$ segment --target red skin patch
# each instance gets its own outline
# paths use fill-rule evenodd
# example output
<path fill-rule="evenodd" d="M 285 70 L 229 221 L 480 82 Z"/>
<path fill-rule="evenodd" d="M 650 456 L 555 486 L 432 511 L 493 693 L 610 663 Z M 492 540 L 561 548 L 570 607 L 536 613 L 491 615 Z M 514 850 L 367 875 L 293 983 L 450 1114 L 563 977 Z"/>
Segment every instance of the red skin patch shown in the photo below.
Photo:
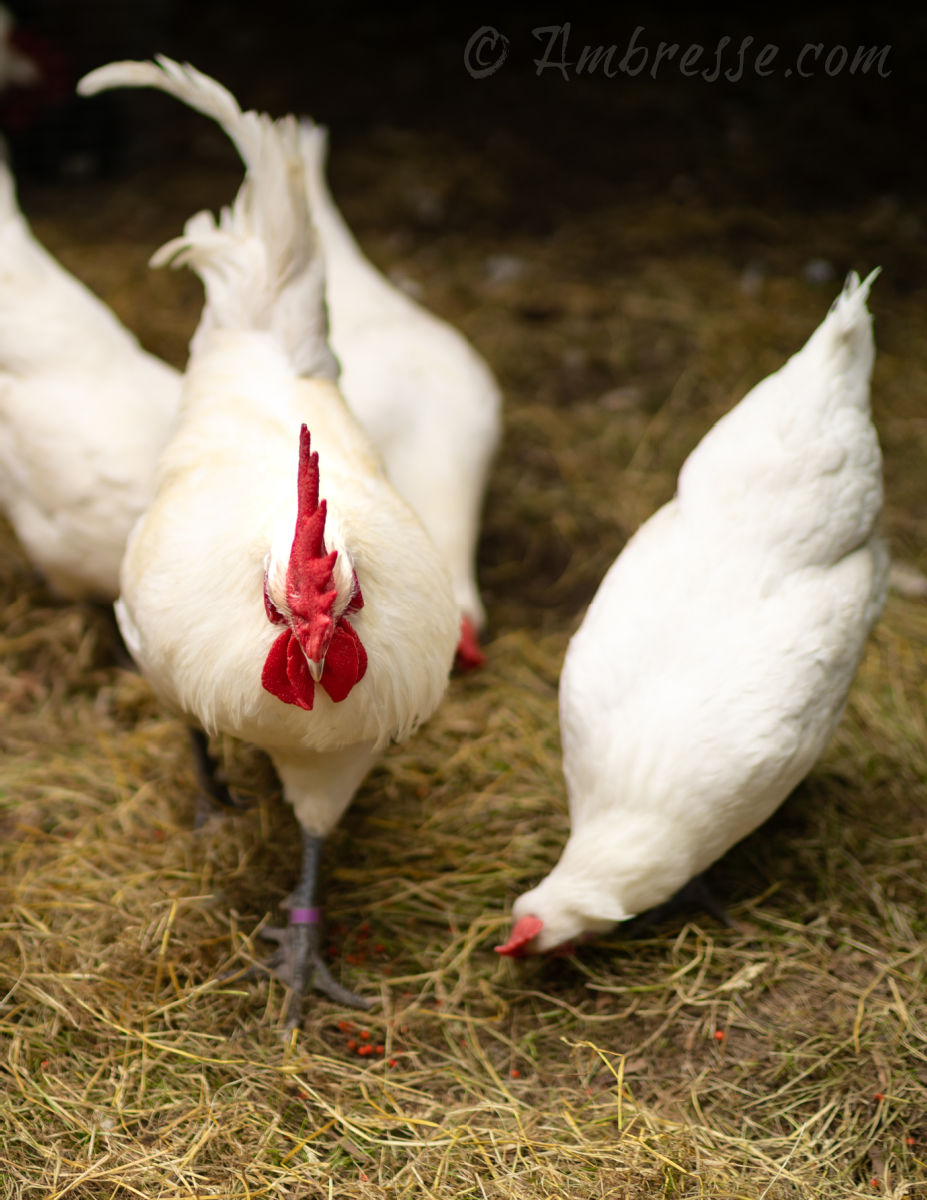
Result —
<path fill-rule="evenodd" d="M 458 671 L 463 672 L 480 667 L 485 663 L 485 656 L 480 647 L 477 631 L 472 621 L 465 615 L 461 617 L 460 637 L 456 653 L 455 667 Z"/>
<path fill-rule="evenodd" d="M 315 684 L 306 661 L 324 661 L 320 684 L 335 703 L 344 700 L 367 670 L 367 656 L 361 640 L 346 616 L 363 608 L 363 598 L 355 575 L 355 592 L 339 620 L 333 620 L 331 613 L 337 594 L 332 575 L 338 551 L 326 552 L 324 542 L 326 502 L 319 499 L 318 455 L 310 452 L 310 434 L 305 424 L 301 428 L 297 484 L 298 498 L 296 525 L 286 576 L 286 596 L 291 616 L 282 614 L 264 588 L 265 609 L 270 623 L 287 626 L 273 644 L 265 660 L 262 675 L 262 687 L 282 701 L 311 711 L 314 703 Z"/>
<path fill-rule="evenodd" d="M 527 952 L 526 947 L 543 928 L 543 920 L 533 915 L 527 915 L 518 919 L 512 929 L 508 942 L 504 945 L 494 947 L 497 953 L 511 957 L 523 957 Z"/>

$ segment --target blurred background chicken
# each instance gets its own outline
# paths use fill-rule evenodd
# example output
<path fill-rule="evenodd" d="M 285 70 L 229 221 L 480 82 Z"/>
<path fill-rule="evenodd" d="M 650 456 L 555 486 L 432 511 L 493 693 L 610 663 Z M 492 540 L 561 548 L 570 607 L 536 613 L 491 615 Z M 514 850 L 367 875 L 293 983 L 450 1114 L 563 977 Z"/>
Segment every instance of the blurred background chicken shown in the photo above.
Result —
<path fill-rule="evenodd" d="M 609 570 L 568 648 L 560 683 L 561 735 L 572 830 L 559 862 L 545 880 L 515 901 L 511 937 L 498 951 L 511 955 L 549 950 L 602 931 L 665 902 L 771 814 L 814 765 L 839 720 L 866 641 L 884 602 L 889 556 L 876 531 L 882 503 L 881 456 L 868 402 L 874 347 L 866 300 L 875 272 L 863 284 L 852 274 L 827 317 L 800 352 L 756 387 L 706 435 L 681 468 L 676 496 L 641 527 Z"/>
<path fill-rule="evenodd" d="M 217 120 L 238 148 L 248 171 L 235 203 L 217 220 L 202 212 L 155 259 L 190 264 L 206 287 L 206 307 L 191 346 L 179 426 L 162 458 L 154 502 L 133 533 L 123 567 L 119 619 L 127 644 L 162 700 L 210 732 L 223 731 L 262 746 L 274 763 L 303 832 L 303 865 L 273 968 L 291 985 L 294 1011 L 309 980 L 338 1003 L 366 1004 L 335 982 L 320 955 L 317 880 L 320 847 L 386 743 L 409 733 L 436 708 L 444 692 L 458 637 L 458 618 L 447 569 L 423 527 L 388 483 L 379 457 L 332 382 L 338 369 L 327 344 L 322 263 L 309 215 L 298 122 L 241 112 L 232 95 L 206 76 L 163 58 L 158 63 L 116 63 L 93 72 L 80 85 L 85 94 L 116 86 L 155 86 Z"/>
<path fill-rule="evenodd" d="M 143 349 L 103 302 L 70 274 L 39 244 L 17 206 L 14 183 L 8 164 L 0 160 L 0 505 L 32 563 L 64 599 L 112 602 L 118 593 L 119 568 L 130 529 L 151 500 L 156 459 L 169 438 L 180 397 L 180 374 Z"/>
<path fill-rule="evenodd" d="M 382 454 L 390 481 L 419 517 L 448 564 L 461 617 L 461 636 L 456 660 L 462 669 L 483 662 L 478 636 L 486 621 L 478 586 L 475 562 L 481 509 L 490 463 L 501 436 L 501 398 L 498 385 L 485 361 L 456 329 L 424 309 L 392 284 L 365 257 L 332 198 L 325 177 L 327 130 L 303 119 L 302 130 L 310 205 L 324 254 L 331 345 L 341 364 L 340 385 L 349 405 Z"/>

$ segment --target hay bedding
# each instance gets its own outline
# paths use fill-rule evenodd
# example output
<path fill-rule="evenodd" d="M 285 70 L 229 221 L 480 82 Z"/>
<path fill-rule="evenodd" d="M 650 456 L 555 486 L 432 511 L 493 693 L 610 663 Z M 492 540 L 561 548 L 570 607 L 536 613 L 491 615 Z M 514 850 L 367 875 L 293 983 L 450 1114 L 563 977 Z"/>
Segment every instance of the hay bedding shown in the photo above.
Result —
<path fill-rule="evenodd" d="M 510 964 L 490 953 L 511 899 L 553 865 L 567 829 L 556 720 L 556 684 L 565 644 L 595 586 L 630 532 L 671 493 L 679 464 L 710 423 L 808 336 L 837 289 L 802 277 L 809 259 L 885 270 L 872 299 L 879 350 L 873 397 L 886 460 L 886 531 L 897 555 L 924 571 L 927 356 L 923 334 L 922 207 L 869 194 L 812 213 L 795 197 L 751 205 L 747 166 L 718 202 L 709 168 L 685 197 L 654 167 L 625 188 L 605 188 L 591 159 L 539 210 L 513 200 L 545 155 L 528 134 L 488 151 L 465 133 L 382 127 L 335 145 L 335 185 L 372 259 L 420 287 L 428 303 L 460 325 L 497 369 L 506 394 L 506 437 L 487 500 L 480 569 L 491 622 L 487 668 L 453 683 L 443 708 L 412 742 L 388 752 L 329 845 L 327 907 L 335 971 L 382 1003 L 365 1017 L 311 1001 L 302 1030 L 284 1045 L 277 1025 L 283 999 L 278 983 L 217 984 L 223 971 L 265 953 L 256 932 L 294 881 L 294 825 L 267 762 L 249 746 L 219 745 L 231 784 L 255 803 L 249 813 L 191 832 L 193 775 L 182 726 L 160 713 L 144 681 L 119 663 L 107 614 L 54 602 L 3 527 L 0 537 L 0 1197 L 105 1200 L 229 1197 L 816 1197 L 927 1195 L 924 824 L 927 616 L 922 603 L 894 596 L 871 643 L 837 738 L 816 770 L 775 817 L 714 869 L 737 923 L 729 932 L 693 913 L 630 943 L 614 935 L 572 959 Z M 237 169 L 204 134 L 182 175 L 141 162 L 124 181 L 23 187 L 23 202 L 40 237 L 157 351 L 179 364 L 199 309 L 198 287 L 184 276 L 148 273 L 145 258 L 198 205 L 221 203 L 236 186 Z M 164 138 L 195 129 L 163 102 Z M 437 196 L 441 216 L 422 218 L 421 195 Z"/>

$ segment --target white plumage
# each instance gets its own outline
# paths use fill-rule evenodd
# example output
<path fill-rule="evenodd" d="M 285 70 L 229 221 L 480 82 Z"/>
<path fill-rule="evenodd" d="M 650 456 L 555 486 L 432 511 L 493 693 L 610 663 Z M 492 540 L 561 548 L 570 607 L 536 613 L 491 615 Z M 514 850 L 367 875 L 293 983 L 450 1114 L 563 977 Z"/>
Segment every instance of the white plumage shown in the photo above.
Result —
<path fill-rule="evenodd" d="M 64 598 L 112 601 L 118 593 L 118 572 L 129 531 L 150 500 L 157 457 L 170 435 L 180 396 L 180 374 L 143 349 L 103 303 L 71 275 L 37 242 L 16 204 L 14 184 L 7 163 L 0 161 L 0 504 L 30 560 Z"/>
<path fill-rule="evenodd" d="M 65 598 L 113 601 L 118 593 L 118 572 L 128 533 L 150 498 L 155 465 L 169 434 L 180 398 L 180 373 L 143 350 L 110 310 L 41 248 L 17 207 L 9 168 L 0 162 L 0 317 L 0 502 L 31 561 Z M 301 140 L 311 212 L 322 242 L 332 346 L 341 364 L 341 390 L 384 460 L 390 481 L 424 524 L 451 570 L 454 595 L 464 624 L 458 654 L 463 666 L 479 660 L 476 635 L 486 621 L 474 570 L 480 511 L 491 459 L 500 438 L 500 390 L 485 362 L 458 332 L 395 289 L 363 255 L 333 201 L 325 180 L 326 130 L 304 120 Z"/>
<path fill-rule="evenodd" d="M 119 622 L 132 652 L 163 701 L 211 731 L 223 731 L 260 745 L 271 756 L 304 833 L 304 865 L 279 966 L 298 996 L 313 968 L 318 986 L 340 1001 L 361 1003 L 332 980 L 318 953 L 318 926 L 313 897 L 319 840 L 333 828 L 386 741 L 408 734 L 437 707 L 445 689 L 457 638 L 457 619 L 448 572 L 422 526 L 388 483 L 379 456 L 334 386 L 335 365 L 326 342 L 321 262 L 308 212 L 297 122 L 241 112 L 232 95 L 206 76 L 161 57 L 159 64 L 119 63 L 101 68 L 81 82 L 83 92 L 124 85 L 160 87 L 220 122 L 244 158 L 248 173 L 234 204 L 217 221 L 202 212 L 156 258 L 189 263 L 204 281 L 207 305 L 192 344 L 178 429 L 162 457 L 154 502 L 131 536 L 122 573 Z M 311 600 L 327 611 L 303 621 L 298 576 L 301 565 L 322 572 L 325 554 L 313 557 L 296 506 L 299 465 L 300 515 L 323 513 L 325 551 L 337 553 L 331 572 Z M 337 703 L 329 697 L 335 646 L 349 644 L 348 626 L 366 652 L 366 671 L 354 669 L 346 696 Z M 328 510 L 311 505 L 313 464 L 300 440 L 304 424 L 318 458 L 319 491 Z M 273 658 L 278 638 L 289 639 L 290 658 Z M 301 700 L 291 704 L 278 697 L 292 688 Z"/>
<path fill-rule="evenodd" d="M 839 721 L 865 643 L 884 602 L 889 556 L 876 531 L 882 500 L 881 457 L 869 410 L 869 384 L 874 352 L 866 300 L 875 271 L 862 285 L 855 274 L 804 348 L 754 389 L 707 434 L 680 471 L 677 494 L 637 532 L 608 572 L 567 650 L 559 690 L 564 769 L 570 804 L 571 834 L 559 862 L 545 880 L 515 901 L 513 933 L 504 953 L 543 952 L 641 913 L 665 901 L 766 819 L 814 765 Z"/>
<path fill-rule="evenodd" d="M 325 179 L 326 130 L 304 119 L 302 137 L 311 210 L 320 238 L 325 261 L 331 345 L 341 365 L 340 386 L 351 408 L 381 452 L 392 483 L 422 521 L 451 570 L 454 593 L 464 623 L 460 652 L 461 659 L 478 661 L 475 635 L 485 624 L 485 614 L 476 579 L 475 563 L 481 507 L 490 464 L 501 435 L 501 400 L 498 385 L 484 360 L 458 331 L 417 304 L 391 284 L 363 254 L 331 196 Z"/>

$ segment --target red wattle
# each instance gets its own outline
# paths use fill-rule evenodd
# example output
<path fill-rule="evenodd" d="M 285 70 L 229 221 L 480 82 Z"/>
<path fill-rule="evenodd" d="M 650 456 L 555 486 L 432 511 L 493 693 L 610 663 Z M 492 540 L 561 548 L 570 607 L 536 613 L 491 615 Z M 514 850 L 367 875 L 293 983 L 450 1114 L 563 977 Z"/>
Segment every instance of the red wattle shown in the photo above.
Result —
<path fill-rule="evenodd" d="M 338 624 L 326 655 L 324 668 L 320 683 L 331 699 L 336 703 L 344 700 L 356 683 L 364 676 L 367 666 L 367 655 L 358 635 L 349 622 L 343 617 Z"/>
<path fill-rule="evenodd" d="M 276 639 L 266 657 L 262 673 L 262 687 L 285 703 L 293 704 L 306 710 L 312 710 L 314 701 L 314 682 L 309 671 L 307 662 L 291 630 L 287 629 Z"/>

